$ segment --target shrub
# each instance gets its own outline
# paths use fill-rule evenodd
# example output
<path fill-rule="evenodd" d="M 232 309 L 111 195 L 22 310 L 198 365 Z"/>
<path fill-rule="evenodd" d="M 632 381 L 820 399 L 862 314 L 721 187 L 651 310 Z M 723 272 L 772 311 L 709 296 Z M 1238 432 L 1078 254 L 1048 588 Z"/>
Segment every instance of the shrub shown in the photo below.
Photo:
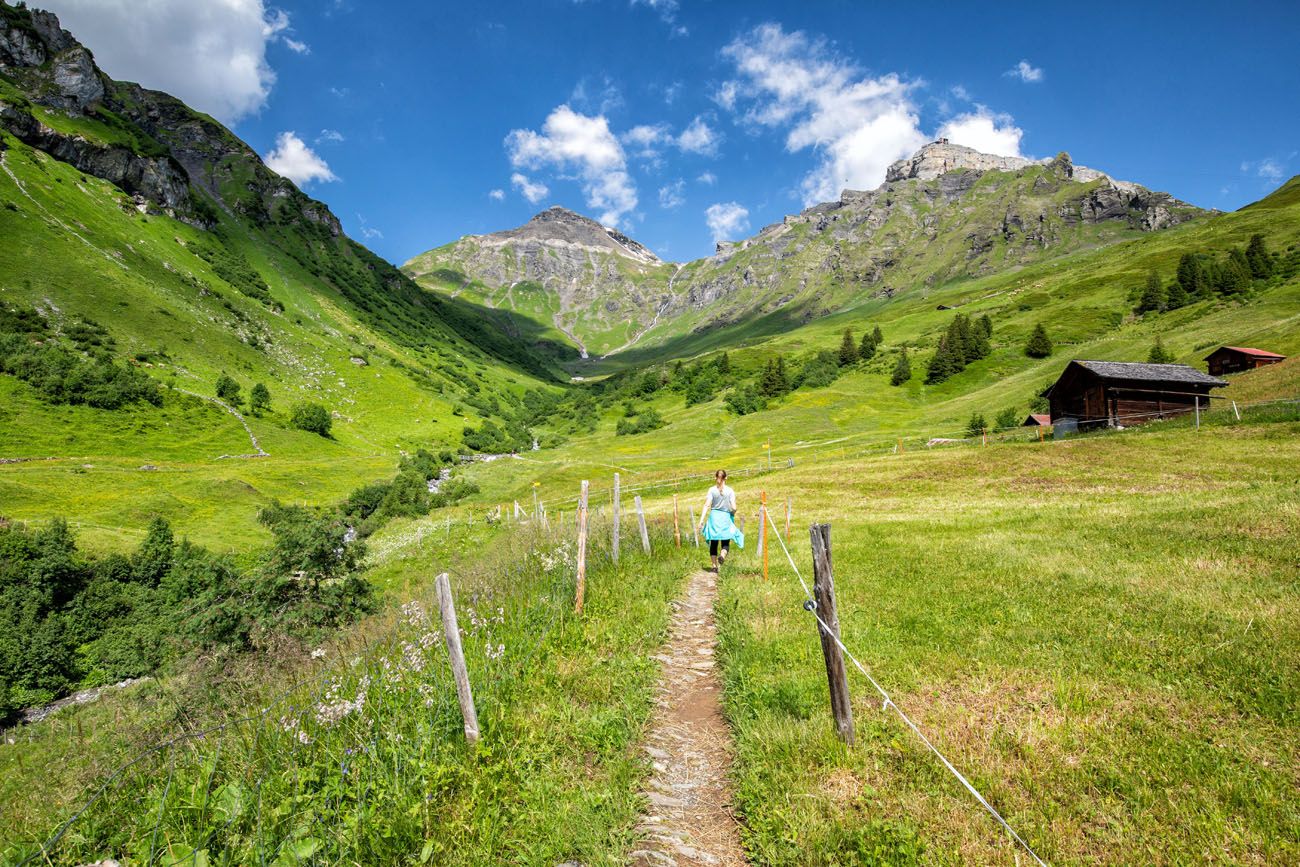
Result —
<path fill-rule="evenodd" d="M 332 419 L 329 411 L 322 405 L 310 402 L 302 402 L 294 405 L 291 416 L 291 423 L 293 427 L 320 435 L 327 438 L 331 437 Z"/>
<path fill-rule="evenodd" d="M 977 412 L 972 414 L 967 425 L 966 432 L 968 437 L 975 437 L 980 436 L 988 429 L 987 421 L 982 413 Z"/>
<path fill-rule="evenodd" d="M 215 390 L 217 397 L 233 406 L 238 407 L 242 400 L 241 395 L 241 387 L 234 379 L 224 373 L 216 379 Z"/>
<path fill-rule="evenodd" d="M 265 385 L 259 382 L 255 384 L 250 393 L 249 402 L 250 411 L 256 414 L 260 414 L 271 409 L 271 399 L 269 391 Z"/>
<path fill-rule="evenodd" d="M 891 375 L 891 384 L 895 386 L 900 386 L 911 379 L 912 375 L 911 367 L 906 348 L 902 348 L 897 362 Z"/>
<path fill-rule="evenodd" d="M 724 401 L 727 408 L 736 415 L 742 416 L 766 409 L 767 403 L 765 398 L 754 385 L 745 385 L 731 390 L 727 395 Z"/>

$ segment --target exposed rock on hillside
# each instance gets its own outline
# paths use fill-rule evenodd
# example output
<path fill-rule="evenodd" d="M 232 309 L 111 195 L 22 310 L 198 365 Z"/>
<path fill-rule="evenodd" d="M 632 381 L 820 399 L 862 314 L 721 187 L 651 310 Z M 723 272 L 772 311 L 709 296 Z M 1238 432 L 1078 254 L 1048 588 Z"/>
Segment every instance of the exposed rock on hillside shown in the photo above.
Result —
<path fill-rule="evenodd" d="M 226 210 L 257 221 L 301 222 L 323 226 L 334 238 L 342 235 L 339 223 L 325 206 L 308 198 L 290 182 L 267 169 L 255 152 L 215 121 L 165 93 L 114 81 L 96 67 L 91 53 L 67 32 L 52 13 L 0 5 L 0 72 L 19 86 L 21 98 L 0 91 L 0 124 L 20 140 L 132 194 L 143 196 L 154 208 L 196 224 L 211 222 L 210 206 L 194 196 L 199 189 Z M 83 118 L 96 122 L 68 128 L 59 118 Z"/>

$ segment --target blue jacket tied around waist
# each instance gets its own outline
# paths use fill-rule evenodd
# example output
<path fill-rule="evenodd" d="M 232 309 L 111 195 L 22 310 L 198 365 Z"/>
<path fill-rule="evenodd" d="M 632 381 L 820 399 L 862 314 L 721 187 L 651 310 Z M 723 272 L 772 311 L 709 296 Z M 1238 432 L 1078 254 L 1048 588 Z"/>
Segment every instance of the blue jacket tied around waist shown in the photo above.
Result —
<path fill-rule="evenodd" d="M 718 509 L 711 509 L 702 534 L 704 539 L 710 541 L 717 541 L 730 540 L 735 541 L 740 548 L 744 548 L 744 535 L 736 525 L 731 513 Z"/>

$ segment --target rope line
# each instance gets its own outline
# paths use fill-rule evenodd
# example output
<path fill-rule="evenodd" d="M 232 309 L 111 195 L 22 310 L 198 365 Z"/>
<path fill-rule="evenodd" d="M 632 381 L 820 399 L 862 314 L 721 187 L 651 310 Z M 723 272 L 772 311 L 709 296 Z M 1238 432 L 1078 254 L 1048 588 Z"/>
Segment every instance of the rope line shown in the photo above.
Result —
<path fill-rule="evenodd" d="M 965 788 L 1010 834 L 1019 845 L 1042 867 L 1048 866 L 973 785 L 927 737 L 898 705 L 822 618 L 816 608 L 816 601 L 773 520 L 769 511 L 767 518 L 772 530 L 803 589 L 807 599 L 804 607 L 815 617 L 820 628 L 839 648 L 882 697 L 882 711 L 891 707 L 901 720 L 909 727 Z"/>

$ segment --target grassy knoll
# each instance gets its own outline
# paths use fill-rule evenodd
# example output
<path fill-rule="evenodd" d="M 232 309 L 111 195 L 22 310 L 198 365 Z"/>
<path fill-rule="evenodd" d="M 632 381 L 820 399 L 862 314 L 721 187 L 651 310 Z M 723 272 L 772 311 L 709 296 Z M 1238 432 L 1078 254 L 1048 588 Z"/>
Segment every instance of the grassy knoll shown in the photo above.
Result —
<path fill-rule="evenodd" d="M 56 726 L 39 728 L 35 742 L 0 751 L 0 791 L 7 819 L 0 848 L 0 860 L 19 860 L 95 789 L 95 780 L 140 742 L 102 738 L 87 757 L 42 778 L 36 769 L 76 743 L 67 733 L 102 728 L 112 703 L 154 707 L 150 737 L 165 729 L 193 732 L 224 722 L 228 727 L 152 755 L 113 782 L 106 796 L 75 823 L 51 857 L 54 863 L 79 863 L 110 855 L 124 860 L 175 859 L 200 851 L 200 863 L 550 863 L 573 859 L 590 864 L 613 864 L 631 844 L 645 762 L 633 747 L 651 710 L 657 667 L 650 657 L 665 632 L 669 599 L 678 591 L 687 565 L 683 557 L 626 555 L 616 569 L 596 544 L 583 619 L 572 616 L 572 542 L 479 528 L 453 542 L 434 534 L 413 544 L 407 523 L 376 536 L 377 570 L 393 582 L 418 576 L 420 607 L 393 608 L 325 648 L 323 660 L 281 650 L 258 670 L 234 669 L 205 684 L 216 672 L 201 671 L 63 715 Z M 477 565 L 452 572 L 483 735 L 478 748 L 465 748 L 428 575 L 466 546 L 477 549 Z"/>
<path fill-rule="evenodd" d="M 807 524 L 830 520 L 843 636 L 899 703 L 1049 863 L 1286 862 L 1300 857 L 1300 815 L 1293 795 L 1300 754 L 1297 750 L 1300 595 L 1293 541 L 1300 532 L 1300 489 L 1290 468 L 1300 464 L 1300 423 L 1191 429 L 1174 427 L 1039 446 L 1023 444 L 920 453 L 794 469 L 764 482 L 779 500 L 793 495 L 797 521 L 791 551 L 809 576 Z M 719 601 L 727 709 L 737 737 L 736 787 L 750 854 L 761 864 L 1024 863 L 1005 834 L 890 712 L 856 671 L 850 673 L 859 744 L 846 750 L 832 736 L 815 623 L 802 611 L 799 584 L 778 550 L 766 585 L 743 554 Z"/>

